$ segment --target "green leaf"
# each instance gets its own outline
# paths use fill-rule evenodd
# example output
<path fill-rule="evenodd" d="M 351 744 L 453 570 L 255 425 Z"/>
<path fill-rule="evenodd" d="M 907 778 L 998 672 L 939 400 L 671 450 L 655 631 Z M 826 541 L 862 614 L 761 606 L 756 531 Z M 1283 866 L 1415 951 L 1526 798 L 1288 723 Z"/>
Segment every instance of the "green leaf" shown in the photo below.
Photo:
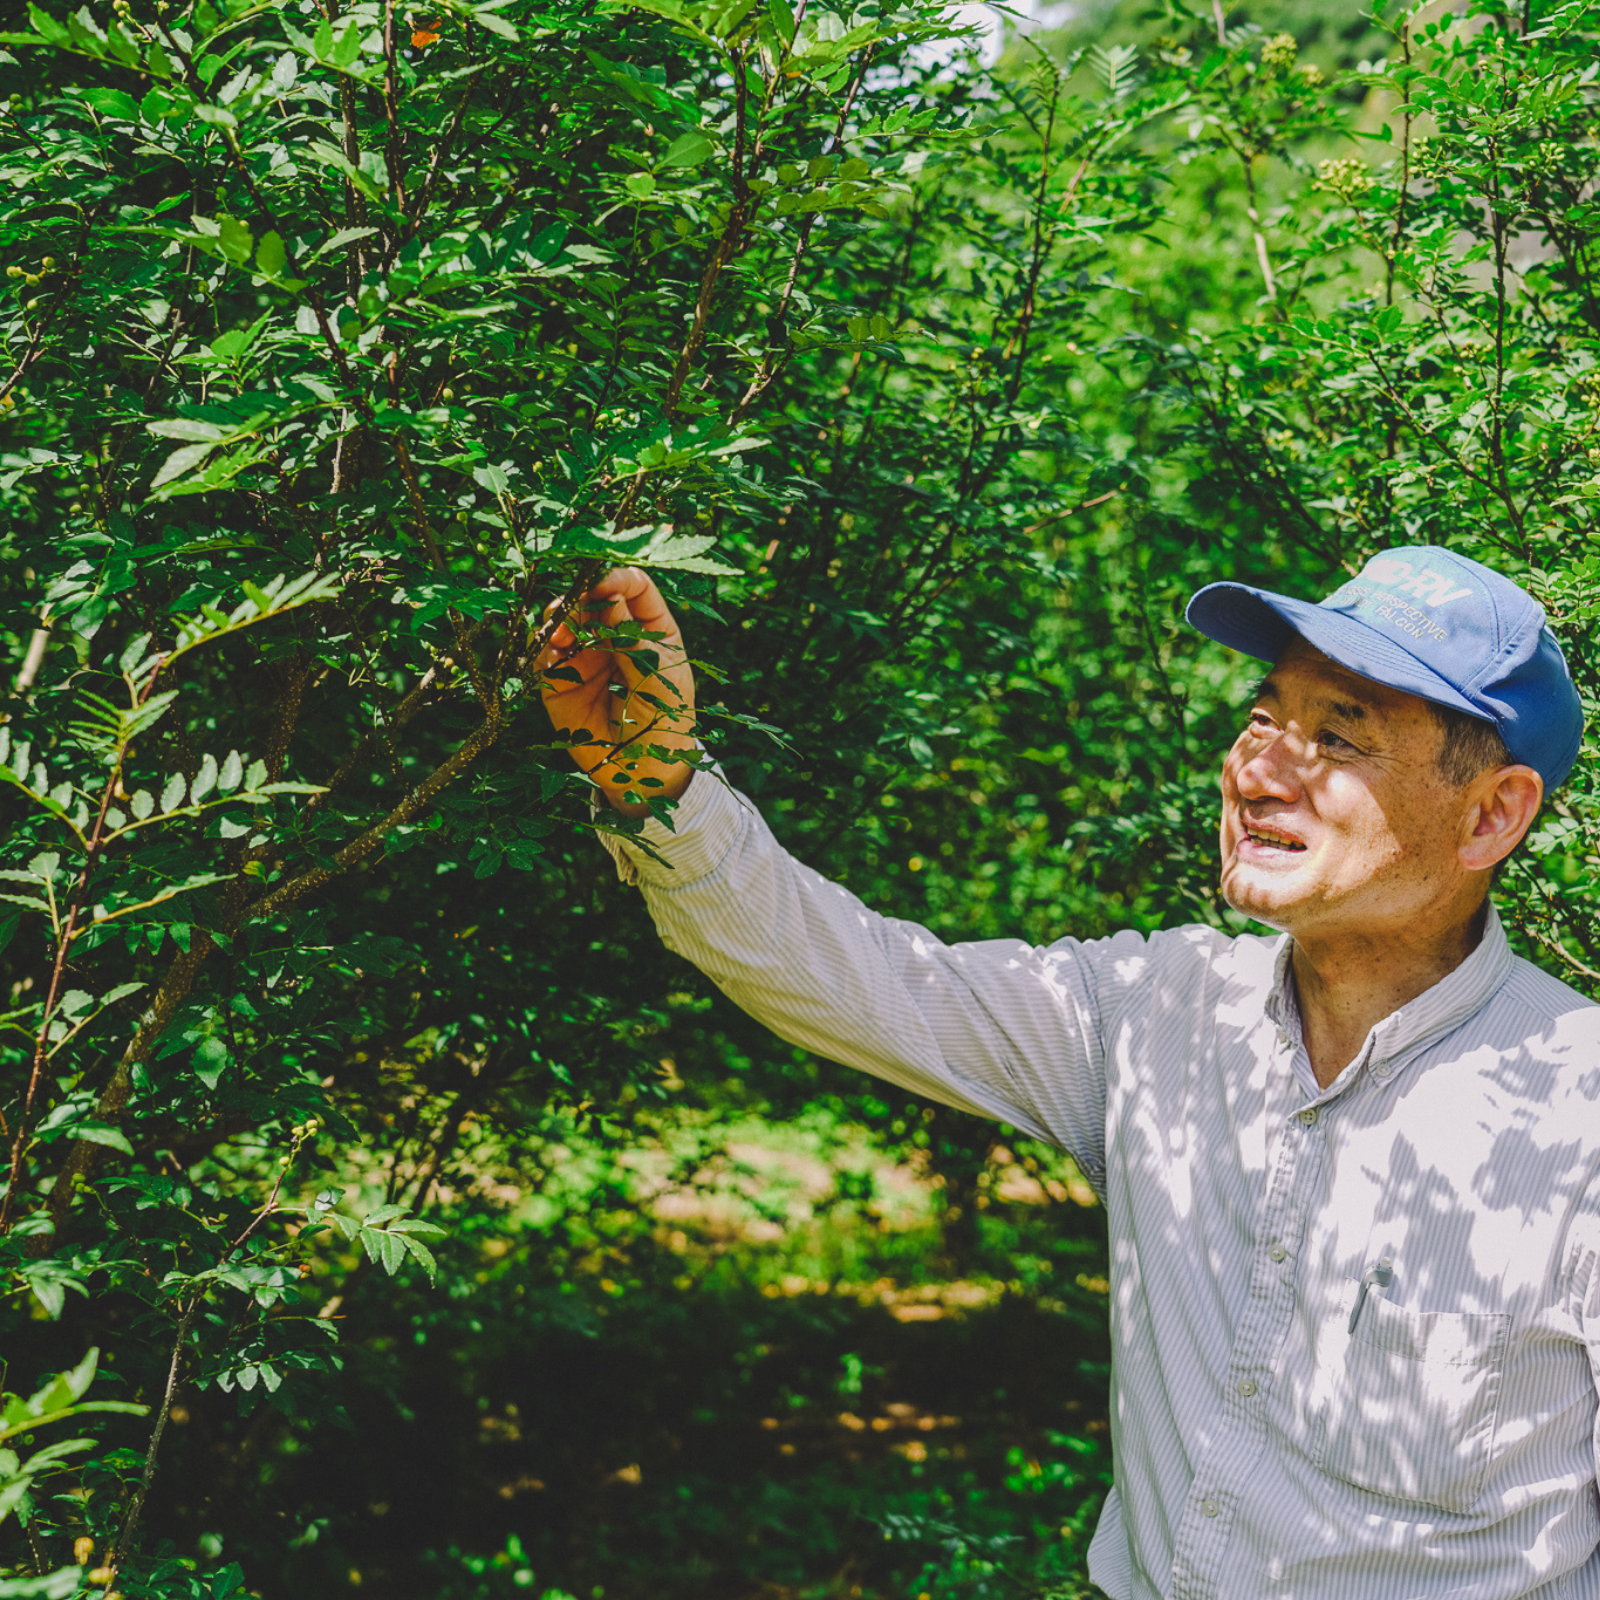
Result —
<path fill-rule="evenodd" d="M 386 198 L 382 189 L 359 167 L 351 163 L 339 149 L 322 141 L 311 140 L 304 147 L 305 154 L 312 159 L 339 171 L 370 200 L 383 205 Z"/>
<path fill-rule="evenodd" d="M 65 1305 L 65 1286 L 58 1281 L 46 1280 L 30 1281 L 28 1286 L 51 1321 L 59 1320 Z"/>
<path fill-rule="evenodd" d="M 386 1231 L 364 1230 L 363 1239 L 374 1239 L 377 1243 L 377 1257 L 388 1274 L 392 1276 L 403 1262 L 407 1253 L 401 1237 L 390 1234 Z"/>
<path fill-rule="evenodd" d="M 163 717 L 177 697 L 179 690 L 170 690 L 151 697 L 136 710 L 127 713 L 123 716 L 121 735 L 123 742 L 129 742 L 150 729 Z"/>
<path fill-rule="evenodd" d="M 335 233 L 314 251 L 306 260 L 314 260 L 326 252 L 337 249 L 347 244 L 372 235 L 379 231 L 374 226 L 344 228 Z"/>
<path fill-rule="evenodd" d="M 243 777 L 243 764 L 239 752 L 231 750 L 221 766 L 217 781 L 219 790 L 223 793 L 230 793 L 239 787 Z"/>
<path fill-rule="evenodd" d="M 213 1037 L 201 1041 L 194 1053 L 193 1062 L 196 1075 L 208 1090 L 215 1090 L 230 1060 L 230 1053 L 225 1040 Z"/>
<path fill-rule="evenodd" d="M 139 119 L 139 105 L 127 92 L 113 88 L 93 87 L 82 91 L 82 99 L 103 116 L 136 124 Z"/>
<path fill-rule="evenodd" d="M 119 671 L 125 675 L 134 673 L 143 663 L 153 638 L 152 634 L 146 633 L 137 636 L 126 646 L 119 660 Z"/>
<path fill-rule="evenodd" d="M 35 4 L 30 3 L 27 8 L 29 19 L 35 30 L 44 40 L 56 45 L 65 45 L 69 43 L 69 34 L 67 28 Z"/>
<path fill-rule="evenodd" d="M 248 325 L 230 329 L 212 341 L 210 347 L 213 353 L 225 361 L 234 362 L 239 360 L 249 351 L 272 316 L 270 310 Z"/>
<path fill-rule="evenodd" d="M 519 31 L 509 22 L 495 14 L 490 6 L 481 6 L 474 9 L 469 15 L 481 26 L 498 36 L 514 41 L 521 39 Z"/>
<path fill-rule="evenodd" d="M 156 804 L 154 796 L 148 790 L 140 790 L 135 792 L 130 801 L 130 809 L 134 817 L 142 822 L 153 814 Z"/>
<path fill-rule="evenodd" d="M 190 795 L 191 803 L 198 803 L 216 786 L 219 775 L 218 764 L 213 756 L 208 753 L 203 758 L 198 772 L 191 786 Z"/>
<path fill-rule="evenodd" d="M 423 1266 L 431 1283 L 437 1280 L 437 1262 L 435 1256 L 418 1238 L 411 1234 L 397 1234 L 405 1250 L 411 1253 Z"/>
<path fill-rule="evenodd" d="M 223 257 L 233 264 L 241 265 L 249 260 L 254 248 L 254 240 L 249 228 L 242 222 L 230 216 L 224 215 L 217 218 L 219 226 L 219 245 Z"/>
<path fill-rule="evenodd" d="M 111 1148 L 130 1156 L 134 1154 L 133 1148 L 123 1133 L 109 1124 L 94 1122 L 86 1122 L 74 1126 L 72 1130 L 74 1136 L 79 1140 Z"/>
<path fill-rule="evenodd" d="M 186 777 L 180 772 L 170 775 L 163 788 L 160 801 L 161 811 L 168 814 L 184 803 L 188 785 Z"/>
<path fill-rule="evenodd" d="M 216 447 L 216 442 L 190 444 L 175 451 L 166 459 L 149 486 L 153 491 L 184 477 L 204 461 Z"/>
<path fill-rule="evenodd" d="M 225 108 L 202 101 L 196 100 L 192 108 L 192 114 L 200 122 L 230 130 L 238 128 L 238 121 L 234 114 Z M 238 260 L 248 260 L 248 250 Z"/>
<path fill-rule="evenodd" d="M 185 495 L 198 494 L 224 487 L 241 473 L 262 460 L 267 450 L 259 445 L 246 444 L 223 455 L 209 457 L 200 473 L 165 485 L 151 495 L 153 499 L 163 500 Z"/>
<path fill-rule="evenodd" d="M 697 166 L 713 155 L 716 147 L 708 136 L 696 129 L 682 135 L 674 141 L 661 160 L 661 167 L 673 168 Z"/>
<path fill-rule="evenodd" d="M 282 239 L 276 231 L 268 231 L 261 239 L 256 248 L 256 265 L 261 275 L 269 280 L 276 280 L 282 277 L 287 263 L 287 253 Z"/>
<path fill-rule="evenodd" d="M 334 46 L 328 58 L 333 64 L 341 69 L 347 69 L 353 65 L 360 53 L 360 31 L 358 23 L 352 18 Z"/>

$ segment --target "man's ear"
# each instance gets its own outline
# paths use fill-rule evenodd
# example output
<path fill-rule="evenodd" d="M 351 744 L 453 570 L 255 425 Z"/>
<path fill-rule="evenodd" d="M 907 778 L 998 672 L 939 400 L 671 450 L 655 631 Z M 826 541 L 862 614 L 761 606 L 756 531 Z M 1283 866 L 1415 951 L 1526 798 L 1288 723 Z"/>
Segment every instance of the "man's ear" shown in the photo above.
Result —
<path fill-rule="evenodd" d="M 1470 803 L 1464 816 L 1460 860 L 1470 871 L 1488 870 L 1510 855 L 1527 832 L 1539 810 L 1543 796 L 1543 780 L 1533 768 L 1523 765 L 1512 765 L 1489 770 L 1475 782 Z"/>

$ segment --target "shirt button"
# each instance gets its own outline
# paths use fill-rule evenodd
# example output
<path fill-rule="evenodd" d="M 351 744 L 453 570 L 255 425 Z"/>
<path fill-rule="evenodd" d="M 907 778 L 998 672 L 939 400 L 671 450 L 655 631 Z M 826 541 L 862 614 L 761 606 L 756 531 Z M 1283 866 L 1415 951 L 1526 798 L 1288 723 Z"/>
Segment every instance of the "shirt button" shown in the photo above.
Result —
<path fill-rule="evenodd" d="M 1306 1108 L 1298 1114 L 1299 1121 L 1308 1128 L 1314 1125 L 1318 1119 L 1318 1110 L 1314 1108 Z"/>
<path fill-rule="evenodd" d="M 1387 1060 L 1379 1060 L 1372 1064 L 1371 1071 L 1375 1078 L 1386 1079 L 1393 1071 L 1393 1064 Z"/>
<path fill-rule="evenodd" d="M 1280 1243 L 1275 1243 L 1269 1248 L 1269 1259 L 1276 1263 L 1281 1263 L 1288 1255 L 1286 1248 Z"/>
<path fill-rule="evenodd" d="M 1209 1518 L 1214 1518 L 1219 1514 L 1220 1508 L 1218 1501 L 1214 1499 L 1206 1499 L 1202 1504 L 1201 1508 L 1204 1515 Z"/>
<path fill-rule="evenodd" d="M 1292 1042 L 1290 1034 L 1285 1029 L 1279 1029 L 1277 1035 L 1277 1041 L 1280 1048 L 1288 1048 Z"/>
<path fill-rule="evenodd" d="M 1250 1378 L 1241 1378 L 1237 1385 L 1237 1390 L 1240 1395 L 1247 1398 L 1253 1395 L 1256 1391 L 1256 1384 Z"/>

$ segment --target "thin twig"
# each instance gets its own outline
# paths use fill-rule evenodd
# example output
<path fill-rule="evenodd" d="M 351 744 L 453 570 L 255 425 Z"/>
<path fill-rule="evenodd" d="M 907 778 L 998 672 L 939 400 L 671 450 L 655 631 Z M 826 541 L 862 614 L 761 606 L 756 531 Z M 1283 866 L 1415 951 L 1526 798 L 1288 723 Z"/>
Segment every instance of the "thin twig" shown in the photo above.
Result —
<path fill-rule="evenodd" d="M 1060 521 L 1113 499 L 1122 493 L 1126 485 L 1115 489 L 1066 509 L 1052 513 L 1023 529 L 1024 536 L 1031 536 Z"/>
<path fill-rule="evenodd" d="M 786 364 L 794 349 L 791 342 L 775 362 L 771 348 L 764 352 L 759 368 L 730 414 L 729 426 L 737 425 Z M 785 283 L 772 319 L 781 325 L 795 290 L 800 266 L 809 244 L 817 213 L 808 211 L 800 224 Z M 870 45 L 863 55 L 861 66 L 840 110 L 831 139 L 824 147 L 824 154 L 836 153 L 842 146 L 844 129 L 874 52 Z"/>
<path fill-rule="evenodd" d="M 481 68 L 466 81 L 460 101 L 444 134 L 435 146 L 422 187 L 417 196 L 410 233 L 414 235 L 426 216 L 434 185 L 446 155 L 450 152 L 471 100 L 473 92 L 488 68 Z"/>
<path fill-rule="evenodd" d="M 712 300 L 721 271 L 734 254 L 748 220 L 751 198 L 745 169 L 748 135 L 748 103 L 747 64 L 744 54 L 736 48 L 729 52 L 735 87 L 735 145 L 733 155 L 733 180 L 734 202 L 720 238 L 707 261 L 696 298 L 690 326 L 669 382 L 664 407 L 669 416 L 674 413 L 682 390 L 705 338 Z"/>
<path fill-rule="evenodd" d="M 173 1348 L 167 1382 L 148 1446 L 141 1480 L 128 1509 L 107 1564 L 111 1570 L 107 1583 L 108 1589 L 114 1588 L 118 1571 L 127 1558 L 154 1475 L 159 1447 L 169 1417 L 181 1366 L 183 1347 L 203 1295 L 197 1293 L 182 1312 Z"/>
<path fill-rule="evenodd" d="M 1410 73 L 1407 69 L 1403 74 L 1401 171 L 1395 218 L 1389 251 L 1386 262 L 1386 305 L 1393 305 L 1397 258 L 1404 230 L 1409 185 L 1413 122 Z M 1411 58 L 1410 18 L 1402 23 L 1401 37 L 1404 66 L 1409 69 Z"/>
<path fill-rule="evenodd" d="M 50 1031 L 60 999 L 70 949 L 77 936 L 77 923 L 84 906 L 90 880 L 105 840 L 105 821 L 121 777 L 126 745 L 120 748 L 101 798 L 98 814 L 88 841 L 83 863 L 69 896 L 65 916 L 58 928 L 54 960 L 34 1048 L 33 1058 L 11 1151 L 6 1192 L 0 1204 L 0 1235 L 8 1232 L 13 1223 L 30 1128 L 31 1115 L 37 1091 L 50 1055 Z M 152 673 L 149 686 L 140 698 L 141 705 L 154 685 L 156 674 Z"/>

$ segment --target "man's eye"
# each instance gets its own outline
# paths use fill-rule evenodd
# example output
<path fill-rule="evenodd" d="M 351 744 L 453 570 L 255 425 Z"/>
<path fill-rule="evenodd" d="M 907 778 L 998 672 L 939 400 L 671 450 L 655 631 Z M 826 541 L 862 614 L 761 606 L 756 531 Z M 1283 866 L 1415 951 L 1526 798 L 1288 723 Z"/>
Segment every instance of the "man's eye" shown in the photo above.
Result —
<path fill-rule="evenodd" d="M 1328 730 L 1324 730 L 1318 737 L 1318 749 L 1325 751 L 1331 751 L 1336 754 L 1347 753 L 1353 751 L 1355 747 L 1339 735 Z"/>

